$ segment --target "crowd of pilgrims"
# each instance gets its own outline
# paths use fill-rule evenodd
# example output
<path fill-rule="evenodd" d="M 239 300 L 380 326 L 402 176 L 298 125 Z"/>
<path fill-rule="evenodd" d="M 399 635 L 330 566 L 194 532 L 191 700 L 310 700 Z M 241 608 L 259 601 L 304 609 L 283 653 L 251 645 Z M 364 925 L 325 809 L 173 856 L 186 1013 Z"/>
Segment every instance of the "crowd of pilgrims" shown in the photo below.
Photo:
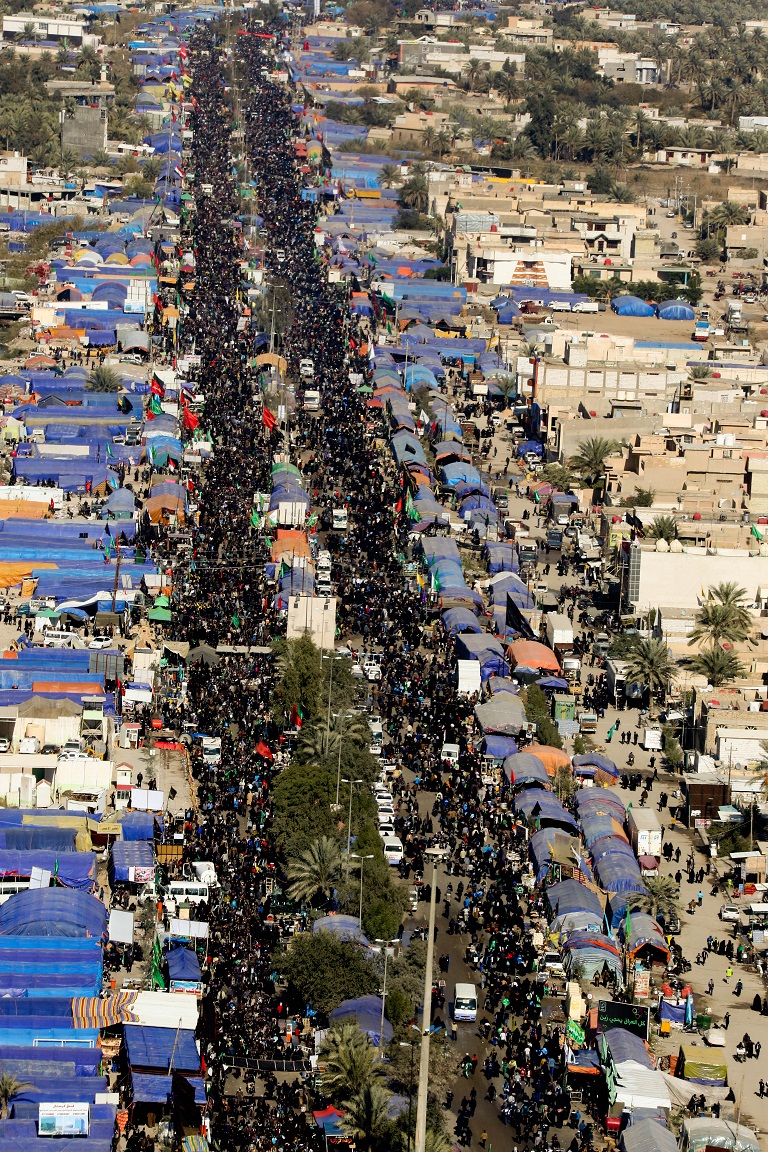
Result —
<path fill-rule="evenodd" d="M 280 623 L 263 579 L 269 544 L 251 521 L 253 492 L 269 491 L 270 465 L 286 443 L 283 428 L 267 429 L 247 331 L 239 331 L 241 263 L 246 255 L 242 231 L 236 226 L 237 192 L 230 145 L 234 116 L 224 78 L 233 66 L 244 110 L 245 141 L 267 239 L 266 265 L 290 290 L 293 318 L 280 348 L 297 380 L 299 359 L 311 355 L 324 401 L 319 421 L 297 416 L 288 444 L 293 460 L 305 466 L 309 490 L 320 504 L 342 490 L 349 500 L 351 528 L 335 545 L 341 636 L 360 636 L 385 648 L 383 677 L 375 698 L 404 771 L 399 782 L 397 827 L 407 848 L 401 875 L 422 880 L 424 850 L 436 835 L 448 846 L 450 882 L 441 898 L 442 930 L 465 936 L 468 961 L 486 998 L 475 1041 L 488 1087 L 484 1097 L 519 1134 L 521 1147 L 558 1147 L 556 1132 L 571 1110 L 562 1085 L 562 1036 L 544 1017 L 532 970 L 528 901 L 522 885 L 526 833 L 481 780 L 468 726 L 472 705 L 456 697 L 448 639 L 426 631 L 428 605 L 421 589 L 404 581 L 402 561 L 407 549 L 408 519 L 395 513 L 401 489 L 390 461 L 376 451 L 364 404 L 349 375 L 369 372 L 365 336 L 352 320 L 344 293 L 329 282 L 314 245 L 315 207 L 303 199 L 291 138 L 297 130 L 288 90 L 270 83 L 272 42 L 246 28 L 236 34 L 231 56 L 209 28 L 196 31 L 191 44 L 195 213 L 189 216 L 185 241 L 195 252 L 196 279 L 178 350 L 200 354 L 199 389 L 206 396 L 202 423 L 216 449 L 202 476 L 191 562 L 177 573 L 173 607 L 179 638 L 211 645 L 263 645 L 279 634 Z M 285 1084 L 257 1062 L 305 1056 L 312 1046 L 303 1006 L 282 1004 L 269 957 L 280 940 L 264 899 L 282 870 L 270 834 L 270 784 L 276 761 L 255 751 L 257 743 L 277 750 L 283 726 L 269 713 L 274 667 L 264 650 L 192 666 L 181 719 L 193 719 L 200 730 L 222 735 L 222 761 L 215 766 L 194 762 L 196 805 L 187 820 L 186 856 L 214 861 L 227 893 L 202 911 L 211 926 L 199 1036 L 208 1074 L 212 1134 L 219 1146 L 240 1149 L 318 1149 L 324 1142 L 309 1113 L 323 1101 L 300 1075 Z M 457 1138 L 470 1144 L 478 1094 L 474 1086 L 455 1107 Z M 458 766 L 448 775 L 438 759 L 443 740 L 454 738 L 462 748 Z M 464 1054 L 456 1048 L 457 1075 L 475 1076 L 477 1052 Z M 445 1005 L 445 994 L 436 986 L 432 1009 L 437 1020 Z"/>

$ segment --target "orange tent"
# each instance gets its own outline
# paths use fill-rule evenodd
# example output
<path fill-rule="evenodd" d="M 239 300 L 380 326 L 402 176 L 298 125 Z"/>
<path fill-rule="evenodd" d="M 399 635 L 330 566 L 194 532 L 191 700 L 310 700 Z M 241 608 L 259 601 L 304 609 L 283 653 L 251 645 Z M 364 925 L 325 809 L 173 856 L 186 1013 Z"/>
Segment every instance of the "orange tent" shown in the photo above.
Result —
<path fill-rule="evenodd" d="M 540 642 L 525 640 L 515 640 L 507 647 L 507 656 L 513 662 L 514 667 L 523 666 L 534 669 L 550 671 L 556 673 L 560 671 L 560 666 L 552 650 Z"/>
<path fill-rule="evenodd" d="M 0 519 L 16 518 L 31 519 L 43 519 L 49 511 L 50 503 L 43 502 L 19 500 L 0 500 Z"/>
<path fill-rule="evenodd" d="M 571 761 L 567 753 L 560 749 L 549 746 L 537 744 L 532 744 L 525 747 L 525 752 L 534 754 L 541 760 L 550 776 L 554 776 L 559 768 L 570 768 Z"/>
<path fill-rule="evenodd" d="M 307 537 L 304 531 L 298 530 L 278 529 L 277 539 L 271 548 L 271 560 L 276 563 L 281 557 L 287 554 L 301 558 L 311 558 L 311 551 Z"/>
<path fill-rule="evenodd" d="M 92 683 L 39 681 L 33 682 L 32 689 L 33 693 L 43 693 L 93 695 L 97 693 L 103 693 L 104 687 L 97 682 Z"/>
<path fill-rule="evenodd" d="M 58 565 L 52 562 L 24 561 L 0 561 L 0 588 L 11 588 L 21 583 L 30 576 L 33 570 L 42 569 L 57 569 Z"/>

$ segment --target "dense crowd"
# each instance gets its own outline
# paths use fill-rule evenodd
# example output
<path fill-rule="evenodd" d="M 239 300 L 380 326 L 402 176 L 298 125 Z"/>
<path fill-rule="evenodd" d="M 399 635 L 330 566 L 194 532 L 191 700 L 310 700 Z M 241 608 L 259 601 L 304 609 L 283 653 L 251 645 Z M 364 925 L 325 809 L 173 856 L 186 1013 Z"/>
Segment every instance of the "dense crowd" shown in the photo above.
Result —
<path fill-rule="evenodd" d="M 397 826 L 407 850 L 401 874 L 422 879 L 425 849 L 436 836 L 448 847 L 449 882 L 442 903 L 445 931 L 466 938 L 467 958 L 486 997 L 477 1040 L 491 1050 L 482 1065 L 490 1103 L 529 1147 L 559 1147 L 555 1131 L 568 1118 L 569 1102 L 562 1090 L 562 1036 L 543 1020 L 527 917 L 531 913 L 522 884 L 526 833 L 481 781 L 479 755 L 471 743 L 471 703 L 457 696 L 449 639 L 428 628 L 428 604 L 420 586 L 403 578 L 409 522 L 396 511 L 402 491 L 392 464 L 377 452 L 356 381 L 369 375 L 367 336 L 350 315 L 344 292 L 330 283 L 314 242 L 315 206 L 301 197 L 301 180 L 290 139 L 298 131 L 288 91 L 267 79 L 282 32 L 278 25 L 258 33 L 246 26 L 235 37 L 232 53 L 208 29 L 196 32 L 192 46 L 194 213 L 188 214 L 183 242 L 195 251 L 196 277 L 178 349 L 201 355 L 198 388 L 206 396 L 202 423 L 215 445 L 198 494 L 200 511 L 190 564 L 178 568 L 174 605 L 179 634 L 194 644 L 262 646 L 279 634 L 280 623 L 263 581 L 269 545 L 252 521 L 253 493 L 268 490 L 274 454 L 285 452 L 302 468 L 316 508 L 346 500 L 351 526 L 343 537 L 327 536 L 334 554 L 340 633 L 384 650 L 382 682 L 373 689 L 394 755 L 402 765 Z M 270 956 L 279 939 L 266 900 L 281 866 L 270 832 L 273 756 L 284 726 L 269 711 L 274 679 L 273 657 L 262 650 L 193 666 L 182 717 L 222 736 L 222 759 L 217 766 L 194 761 L 196 805 L 187 822 L 186 854 L 214 861 L 226 893 L 207 910 L 211 936 L 200 1030 L 212 1104 L 212 1131 L 219 1144 L 237 1149 L 320 1148 L 321 1135 L 308 1119 L 309 1098 L 302 1077 L 280 1084 L 272 1074 L 273 1062 L 289 1060 L 297 1074 L 306 1067 L 308 1022 L 289 1014 L 276 992 Z M 240 278 L 247 245 L 236 219 L 237 190 L 231 152 L 233 84 L 243 104 L 246 151 L 256 182 L 267 273 L 291 295 L 290 319 L 280 349 L 295 380 L 301 358 L 310 355 L 323 401 L 319 419 L 303 415 L 299 389 L 293 426 L 268 428 L 241 305 Z M 468 1145 L 478 1096 L 475 1088 L 457 1104 L 456 1137 Z M 439 750 L 446 738 L 461 744 L 459 764 L 445 776 Z M 431 1009 L 436 1022 L 445 1008 L 445 996 L 438 984 Z M 478 1054 L 469 1054 L 456 1065 L 474 1076 Z M 257 1097 L 251 1087 L 257 1075 L 266 1087 Z"/>

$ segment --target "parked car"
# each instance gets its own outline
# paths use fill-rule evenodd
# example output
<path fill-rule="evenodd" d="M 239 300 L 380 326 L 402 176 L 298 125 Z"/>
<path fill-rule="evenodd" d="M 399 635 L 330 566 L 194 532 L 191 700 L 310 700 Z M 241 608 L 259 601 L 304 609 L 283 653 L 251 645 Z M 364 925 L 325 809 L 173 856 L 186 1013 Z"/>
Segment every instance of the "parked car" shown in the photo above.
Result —
<path fill-rule="evenodd" d="M 111 637 L 105 636 L 99 636 L 93 638 L 88 645 L 89 650 L 99 650 L 108 649 L 116 646 L 114 641 Z"/>
<path fill-rule="evenodd" d="M 729 922 L 740 922 L 741 916 L 741 911 L 738 905 L 726 903 L 721 906 L 718 913 L 720 921 Z"/>
<path fill-rule="evenodd" d="M 6 738 L 0 738 L 0 753 L 8 753 L 10 746 L 10 741 Z"/>
<path fill-rule="evenodd" d="M 60 751 L 60 746 L 54 743 L 45 743 L 41 750 L 41 754 L 46 755 L 58 755 Z M 0 749 L 1 751 L 2 742 L 0 739 Z"/>

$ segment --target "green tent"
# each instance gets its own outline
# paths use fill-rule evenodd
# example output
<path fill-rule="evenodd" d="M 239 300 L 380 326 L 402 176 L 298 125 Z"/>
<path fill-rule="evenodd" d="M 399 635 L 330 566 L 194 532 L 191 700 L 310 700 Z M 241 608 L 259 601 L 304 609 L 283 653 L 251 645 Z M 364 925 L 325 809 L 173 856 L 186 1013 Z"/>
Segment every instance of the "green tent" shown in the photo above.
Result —
<path fill-rule="evenodd" d="M 169 609 L 165 608 L 151 608 L 148 613 L 148 619 L 153 622 L 171 623 L 172 619 L 172 615 Z"/>

